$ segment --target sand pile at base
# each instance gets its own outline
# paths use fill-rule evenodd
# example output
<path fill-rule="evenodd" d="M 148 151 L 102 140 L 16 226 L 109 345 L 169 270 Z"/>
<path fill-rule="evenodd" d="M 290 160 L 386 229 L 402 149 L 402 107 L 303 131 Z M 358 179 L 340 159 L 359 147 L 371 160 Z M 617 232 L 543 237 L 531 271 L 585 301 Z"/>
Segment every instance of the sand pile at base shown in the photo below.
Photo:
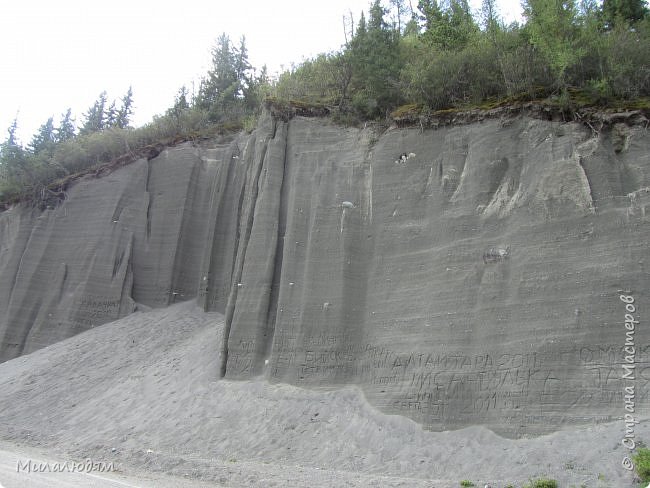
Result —
<path fill-rule="evenodd" d="M 459 486 L 459 480 L 469 479 L 479 486 L 489 482 L 494 486 L 519 485 L 531 478 L 546 477 L 557 479 L 561 486 L 619 487 L 632 486 L 632 475 L 621 467 L 621 461 L 628 452 L 620 443 L 624 430 L 623 422 L 578 429 L 532 439 L 508 440 L 480 427 L 440 433 L 423 431 L 418 424 L 402 417 L 382 414 L 367 404 L 361 392 L 353 386 L 333 391 L 315 391 L 257 381 L 241 382 L 218 380 L 220 345 L 223 327 L 223 315 L 203 312 L 190 301 L 164 309 L 137 313 L 0 365 L 0 438 L 6 441 L 50 450 L 76 457 L 118 462 L 126 473 L 131 469 L 162 472 L 211 481 L 227 486 Z M 650 422 L 644 421 L 635 428 L 636 437 L 650 442 Z"/>

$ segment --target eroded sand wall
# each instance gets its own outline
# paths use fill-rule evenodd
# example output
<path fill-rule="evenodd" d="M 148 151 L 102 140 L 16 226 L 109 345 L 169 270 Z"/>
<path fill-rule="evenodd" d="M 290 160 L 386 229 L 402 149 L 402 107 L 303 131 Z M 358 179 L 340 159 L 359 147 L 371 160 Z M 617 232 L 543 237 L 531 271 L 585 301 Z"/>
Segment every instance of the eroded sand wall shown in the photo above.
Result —
<path fill-rule="evenodd" d="M 392 129 L 378 136 L 372 129 L 339 128 L 317 119 L 295 118 L 287 123 L 264 116 L 256 131 L 223 144 L 172 147 L 151 161 L 141 160 L 102 179 L 87 179 L 72 187 L 62 206 L 42 212 L 20 206 L 0 214 L 0 330 L 2 360 L 10 359 L 130 313 L 138 303 L 156 308 L 195 297 L 204 308 L 227 314 L 221 373 L 236 380 L 264 375 L 271 380 L 312 387 L 330 387 L 352 383 L 361 385 L 369 400 L 384 411 L 404 415 L 437 431 L 481 423 L 509 437 L 548 432 L 569 424 L 608 421 L 625 415 L 625 386 L 634 386 L 636 412 L 648 412 L 650 333 L 642 314 L 650 308 L 647 262 L 650 238 L 646 207 L 650 202 L 650 137 L 642 126 L 619 126 L 596 135 L 581 125 L 522 117 L 428 130 Z M 635 297 L 634 380 L 623 380 L 626 336 L 624 295 Z"/>

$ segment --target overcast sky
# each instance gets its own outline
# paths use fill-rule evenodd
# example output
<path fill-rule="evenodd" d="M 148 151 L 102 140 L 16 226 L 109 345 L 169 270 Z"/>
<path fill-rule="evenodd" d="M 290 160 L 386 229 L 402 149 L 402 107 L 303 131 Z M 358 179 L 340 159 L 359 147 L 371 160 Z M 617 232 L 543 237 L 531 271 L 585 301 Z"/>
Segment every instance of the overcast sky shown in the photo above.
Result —
<path fill-rule="evenodd" d="M 177 91 L 184 83 L 191 90 L 192 81 L 203 75 L 209 67 L 210 50 L 219 34 L 225 32 L 235 41 L 245 34 L 251 63 L 258 68 L 267 63 L 271 74 L 319 53 L 337 50 L 344 42 L 342 16 L 352 11 L 356 22 L 361 11 L 367 11 L 371 0 L 278 0 L 221 1 L 217 0 L 58 0 L 5 0 L 0 11 L 0 60 L 2 64 L 0 94 L 0 141 L 6 139 L 6 129 L 18 114 L 20 140 L 26 145 L 38 127 L 50 116 L 54 116 L 56 126 L 62 113 L 70 106 L 77 121 L 104 89 L 110 100 L 121 98 L 132 84 L 134 99 L 134 125 L 141 125 L 170 106 Z M 520 11 L 519 0 L 500 0 L 502 16 L 511 21 Z M 472 5 L 477 8 L 481 0 L 472 0 Z"/>

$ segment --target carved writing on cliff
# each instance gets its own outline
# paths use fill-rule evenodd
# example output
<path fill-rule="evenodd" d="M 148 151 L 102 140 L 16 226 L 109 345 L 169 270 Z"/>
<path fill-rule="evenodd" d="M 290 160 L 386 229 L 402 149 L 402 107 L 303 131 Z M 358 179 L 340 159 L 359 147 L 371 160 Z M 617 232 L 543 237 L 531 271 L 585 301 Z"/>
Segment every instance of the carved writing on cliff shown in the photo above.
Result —
<path fill-rule="evenodd" d="M 425 423 L 436 422 L 461 422 L 469 417 L 498 418 L 510 415 L 519 422 L 544 423 L 551 421 L 564 422 L 571 418 L 570 408 L 591 405 L 611 405 L 620 397 L 619 381 L 620 347 L 613 345 L 589 346 L 565 346 L 554 350 L 491 352 L 472 354 L 461 352 L 399 352 L 386 347 L 369 344 L 362 345 L 340 341 L 337 336 L 296 337 L 284 336 L 278 338 L 270 371 L 271 376 L 281 376 L 292 370 L 299 382 L 346 381 L 362 384 L 375 401 L 395 411 L 403 411 Z M 639 373 L 645 391 L 650 390 L 650 345 L 640 351 L 642 358 Z M 581 384 L 571 384 L 572 371 L 577 369 L 585 373 Z M 528 407 L 535 406 L 544 415 L 532 415 Z M 609 415 L 603 413 L 601 420 L 611 420 Z"/>

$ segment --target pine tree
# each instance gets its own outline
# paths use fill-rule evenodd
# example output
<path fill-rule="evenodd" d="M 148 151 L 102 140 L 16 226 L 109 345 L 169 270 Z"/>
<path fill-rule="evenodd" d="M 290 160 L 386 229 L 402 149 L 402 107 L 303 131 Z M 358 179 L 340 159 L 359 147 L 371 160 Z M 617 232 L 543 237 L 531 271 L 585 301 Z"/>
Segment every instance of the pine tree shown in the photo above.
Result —
<path fill-rule="evenodd" d="M 0 146 L 0 178 L 8 182 L 11 187 L 21 189 L 31 181 L 31 172 L 28 166 L 28 155 L 18 140 L 16 133 L 18 126 L 17 116 L 8 129 L 8 134 L 7 138 Z"/>
<path fill-rule="evenodd" d="M 52 151 L 54 145 L 56 141 L 56 136 L 53 121 L 53 117 L 50 117 L 45 123 L 40 126 L 37 132 L 33 137 L 32 140 L 28 146 L 31 152 L 35 154 L 46 151 Z"/>
<path fill-rule="evenodd" d="M 166 114 L 174 119 L 175 123 L 179 123 L 180 118 L 183 113 L 190 108 L 187 98 L 188 92 L 186 86 L 182 86 L 177 93 L 174 100 L 174 104 L 168 110 L 167 108 Z"/>
<path fill-rule="evenodd" d="M 386 15 L 387 11 L 381 4 L 381 0 L 374 0 L 369 11 L 368 28 L 370 32 L 386 31 L 388 29 L 388 25 L 383 17 Z"/>
<path fill-rule="evenodd" d="M 103 91 L 94 103 L 84 115 L 85 119 L 84 123 L 80 131 L 81 136 L 94 132 L 100 131 L 106 128 L 106 111 L 107 95 L 106 91 Z"/>
<path fill-rule="evenodd" d="M 448 5 L 445 9 L 435 0 L 421 0 L 418 5 L 424 25 L 423 40 L 428 44 L 441 50 L 460 50 L 467 46 L 473 35 L 477 33 L 478 29 L 471 14 L 470 7 L 467 0 L 450 0 Z"/>
<path fill-rule="evenodd" d="M 132 87 L 130 86 L 126 94 L 122 97 L 121 101 L 122 103 L 121 107 L 117 110 L 115 118 L 115 126 L 121 129 L 125 129 L 129 127 L 130 122 L 130 118 L 132 114 L 132 108 L 133 98 Z"/>
<path fill-rule="evenodd" d="M 183 85 L 179 90 L 175 100 L 173 108 L 177 110 L 184 110 L 189 109 L 190 105 L 187 99 L 188 93 L 187 87 Z"/>
<path fill-rule="evenodd" d="M 246 106 L 252 104 L 249 94 L 250 89 L 254 81 L 252 68 L 248 59 L 248 53 L 244 37 L 241 38 L 239 48 L 235 48 L 227 35 L 223 33 L 218 39 L 216 45 L 212 51 L 212 66 L 207 75 L 201 82 L 196 103 L 198 107 L 207 111 L 210 120 L 215 121 L 221 120 L 227 114 L 234 116 L 241 115 L 241 110 L 246 110 Z"/>
<path fill-rule="evenodd" d="M 253 74 L 251 77 L 252 80 L 248 89 L 245 95 L 244 102 L 247 110 L 253 113 L 259 108 L 261 102 L 267 97 L 271 90 L 271 82 L 268 73 L 268 69 L 266 65 L 263 65 L 258 75 Z"/>
<path fill-rule="evenodd" d="M 645 4 L 645 0 L 603 0 L 602 9 L 602 17 L 605 28 L 610 29 L 619 24 L 628 25 L 633 25 L 642 20 L 648 16 L 648 9 Z"/>
<path fill-rule="evenodd" d="M 224 33 L 217 39 L 217 44 L 212 51 L 212 67 L 208 72 L 207 77 L 202 80 L 199 90 L 199 106 L 209 111 L 222 110 L 235 99 L 237 91 L 237 72 L 235 66 L 235 57 L 229 37 Z"/>
<path fill-rule="evenodd" d="M 18 125 L 18 119 L 16 116 L 7 131 L 9 135 L 3 144 L 5 146 L 19 146 L 18 140 L 16 136 Z"/>
<path fill-rule="evenodd" d="M 105 111 L 104 124 L 104 128 L 109 128 L 114 127 L 118 124 L 116 124 L 117 114 L 116 103 L 113 99 L 108 109 Z"/>
<path fill-rule="evenodd" d="M 74 121 L 71 115 L 71 110 L 69 107 L 66 112 L 62 117 L 59 126 L 56 130 L 56 135 L 55 140 L 57 143 L 65 141 L 71 139 L 75 137 L 75 128 Z"/>
<path fill-rule="evenodd" d="M 386 11 L 382 6 L 380 0 L 375 0 L 371 6 L 367 23 L 362 13 L 357 29 L 348 49 L 352 71 L 352 87 L 357 94 L 353 104 L 364 116 L 373 117 L 382 114 L 391 107 L 399 104 L 399 94 L 397 87 L 401 65 L 399 54 L 399 33 L 390 27 L 385 20 Z"/>
<path fill-rule="evenodd" d="M 419 18 L 423 23 L 424 33 L 433 32 L 436 28 L 444 19 L 442 10 L 436 0 L 420 0 L 418 3 L 418 9 L 420 12 Z"/>
<path fill-rule="evenodd" d="M 236 78 L 237 88 L 236 96 L 240 98 L 245 98 L 248 90 L 252 82 L 252 67 L 248 58 L 248 51 L 245 42 L 245 36 L 242 36 L 240 40 L 240 45 L 238 50 L 236 50 L 235 55 L 234 65 Z"/>

